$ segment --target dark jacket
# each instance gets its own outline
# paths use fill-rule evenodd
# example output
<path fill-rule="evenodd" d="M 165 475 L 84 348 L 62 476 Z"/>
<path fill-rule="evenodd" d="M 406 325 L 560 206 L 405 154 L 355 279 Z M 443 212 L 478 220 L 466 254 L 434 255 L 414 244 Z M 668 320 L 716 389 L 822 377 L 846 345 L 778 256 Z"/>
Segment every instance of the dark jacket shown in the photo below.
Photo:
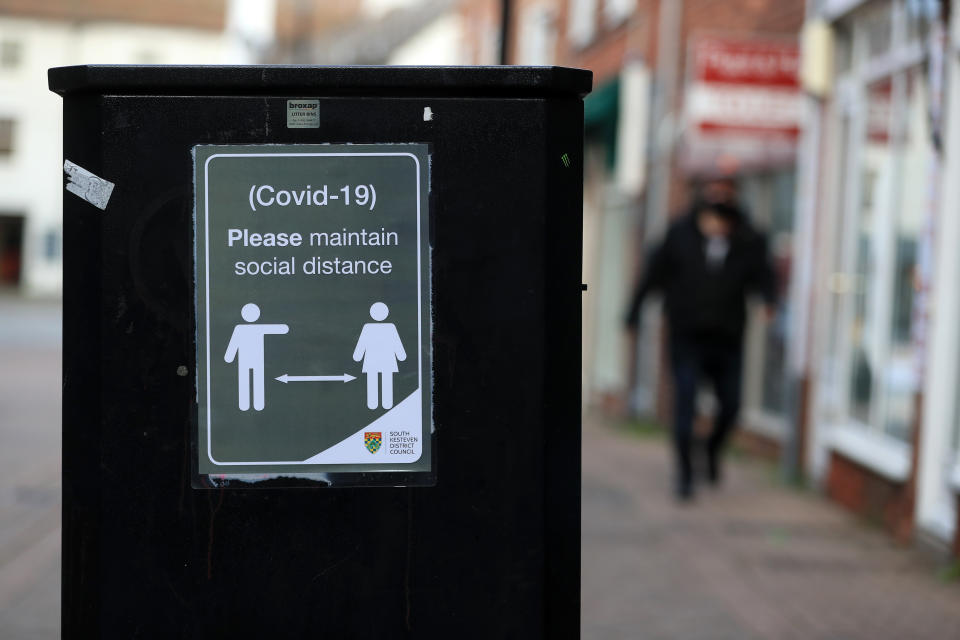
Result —
<path fill-rule="evenodd" d="M 628 326 L 637 327 L 641 304 L 649 292 L 658 291 L 662 293 L 670 330 L 676 334 L 696 338 L 737 342 L 742 339 L 746 318 L 746 297 L 752 293 L 762 296 L 768 304 L 775 304 L 775 277 L 769 260 L 765 236 L 753 228 L 742 214 L 737 215 L 729 240 L 729 249 L 721 266 L 708 268 L 705 250 L 706 239 L 697 226 L 695 210 L 676 221 L 670 227 L 662 244 L 654 250 L 632 299 L 626 319 Z"/>

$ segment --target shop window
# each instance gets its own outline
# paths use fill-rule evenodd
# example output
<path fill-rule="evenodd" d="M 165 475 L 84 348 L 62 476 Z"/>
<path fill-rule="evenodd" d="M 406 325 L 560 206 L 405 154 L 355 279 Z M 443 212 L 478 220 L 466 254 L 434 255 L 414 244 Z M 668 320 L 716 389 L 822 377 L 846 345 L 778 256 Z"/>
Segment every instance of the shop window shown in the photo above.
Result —
<path fill-rule="evenodd" d="M 868 106 L 860 155 L 859 200 L 853 233 L 850 290 L 847 294 L 847 323 L 848 411 L 851 418 L 901 440 L 908 441 L 913 420 L 914 395 L 917 388 L 916 359 L 911 326 L 915 293 L 917 249 L 923 218 L 927 178 L 927 161 L 929 154 L 929 135 L 926 129 L 926 109 L 921 70 L 896 75 L 867 87 L 866 102 Z"/>
<path fill-rule="evenodd" d="M 844 349 L 846 337 L 843 333 L 845 302 L 853 288 L 853 279 L 846 271 L 844 264 L 845 249 L 841 233 L 824 233 L 822 239 L 825 244 L 824 251 L 831 268 L 825 284 L 830 296 L 825 300 L 828 306 L 825 315 L 829 329 L 824 337 L 823 357 L 821 361 L 818 388 L 823 415 L 830 423 L 844 421 L 846 409 L 846 386 L 843 382 L 846 373 L 844 369 Z M 837 165 L 837 185 L 846 185 L 850 183 L 849 175 L 852 168 L 848 158 L 855 153 L 851 145 L 843 145 Z M 850 113 L 843 113 L 838 123 L 837 139 L 847 141 L 855 125 Z M 831 204 L 839 211 L 843 211 L 846 200 L 845 190 L 838 189 L 835 194 L 836 200 Z"/>
<path fill-rule="evenodd" d="M 882 286 L 877 277 L 877 255 L 883 235 L 878 233 L 883 223 L 883 213 L 891 208 L 893 156 L 890 140 L 890 117 L 891 83 L 886 79 L 867 88 L 867 113 L 865 137 L 861 157 L 859 198 L 853 248 L 855 256 L 851 281 L 847 358 L 849 369 L 849 414 L 861 423 L 870 423 L 875 381 L 882 370 L 882 353 L 885 343 L 881 340 L 883 319 L 878 306 Z"/>
<path fill-rule="evenodd" d="M 13 152 L 14 121 L 9 118 L 0 118 L 0 158 L 9 157 Z"/>
<path fill-rule="evenodd" d="M 790 321 L 789 286 L 792 269 L 792 252 L 795 196 L 795 171 L 792 169 L 773 174 L 771 213 L 768 231 L 770 239 L 770 252 L 777 283 L 777 313 L 774 321 L 766 329 L 763 367 L 762 408 L 775 415 L 785 415 L 786 357 L 787 328 Z"/>
<path fill-rule="evenodd" d="M 893 39 L 893 26 L 894 22 L 892 16 L 893 9 L 892 2 L 880 2 L 875 8 L 869 10 L 860 23 L 864 32 L 867 49 L 867 54 L 870 58 L 881 56 L 889 52 Z"/>
<path fill-rule="evenodd" d="M 907 42 L 917 43 L 923 40 L 932 22 L 936 20 L 942 9 L 940 0 L 907 0 L 904 7 L 905 38 Z"/>
<path fill-rule="evenodd" d="M 765 231 L 769 241 L 769 254 L 776 278 L 776 314 L 773 322 L 763 323 L 752 317 L 747 336 L 745 401 L 748 410 L 758 410 L 768 417 L 786 418 L 786 364 L 787 328 L 790 324 L 789 287 L 792 263 L 792 252 L 796 175 L 793 166 L 779 170 L 748 175 L 741 179 L 739 186 L 739 197 L 754 224 Z"/>
<path fill-rule="evenodd" d="M 918 280 L 917 250 L 922 231 L 925 207 L 917 205 L 927 201 L 930 136 L 927 125 L 927 109 L 922 70 L 916 69 L 903 77 L 903 107 L 895 134 L 894 145 L 897 155 L 896 177 L 898 182 L 895 200 L 892 274 L 889 274 L 892 300 L 890 327 L 888 332 L 891 348 L 884 390 L 885 399 L 882 407 L 884 431 L 903 439 L 908 439 L 913 415 L 913 398 L 918 386 L 912 330 L 915 292 Z"/>
<path fill-rule="evenodd" d="M 853 51 L 851 30 L 849 25 L 841 22 L 834 25 L 835 35 L 835 53 L 834 57 L 835 73 L 839 76 L 847 73 L 851 70 L 853 62 Z"/>

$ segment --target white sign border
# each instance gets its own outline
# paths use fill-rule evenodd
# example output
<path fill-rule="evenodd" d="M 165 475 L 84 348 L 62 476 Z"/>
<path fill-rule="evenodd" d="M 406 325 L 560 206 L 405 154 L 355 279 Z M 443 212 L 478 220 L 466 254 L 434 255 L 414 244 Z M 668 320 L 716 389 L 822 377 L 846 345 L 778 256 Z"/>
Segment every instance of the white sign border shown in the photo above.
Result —
<path fill-rule="evenodd" d="M 417 334 L 418 362 L 418 388 L 423 391 L 422 330 L 422 311 L 423 301 L 422 294 L 421 199 L 421 166 L 419 158 L 414 153 L 404 152 L 311 152 L 295 153 L 283 152 L 281 153 L 217 153 L 210 156 L 204 164 L 204 258 L 206 362 L 206 394 L 207 432 L 206 454 L 211 463 L 218 466 L 298 465 L 312 467 L 318 465 L 307 463 L 303 460 L 293 461 L 247 461 L 219 462 L 212 457 L 212 416 L 211 412 L 210 357 L 211 348 L 210 331 L 210 290 L 209 245 L 210 241 L 209 228 L 209 164 L 216 158 L 281 157 L 408 157 L 414 160 L 416 169 L 417 245 L 417 282 L 418 302 L 417 306 L 418 326 Z M 424 425 L 421 420 L 420 438 L 423 438 Z"/>

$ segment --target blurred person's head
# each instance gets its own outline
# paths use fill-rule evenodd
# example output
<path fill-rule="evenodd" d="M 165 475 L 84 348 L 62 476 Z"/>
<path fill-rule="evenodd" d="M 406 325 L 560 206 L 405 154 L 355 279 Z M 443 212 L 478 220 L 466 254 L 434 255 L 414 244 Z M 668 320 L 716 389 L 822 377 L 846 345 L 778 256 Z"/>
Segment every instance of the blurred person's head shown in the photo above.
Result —
<path fill-rule="evenodd" d="M 713 177 L 706 180 L 702 183 L 700 196 L 704 202 L 711 203 L 718 203 L 728 205 L 732 205 L 737 202 L 738 190 L 736 181 L 732 177 L 725 176 L 721 177 Z"/>
<path fill-rule="evenodd" d="M 697 226 L 701 233 L 707 237 L 722 237 L 730 235 L 741 218 L 741 213 L 734 205 L 725 203 L 705 201 L 698 205 L 695 213 Z"/>

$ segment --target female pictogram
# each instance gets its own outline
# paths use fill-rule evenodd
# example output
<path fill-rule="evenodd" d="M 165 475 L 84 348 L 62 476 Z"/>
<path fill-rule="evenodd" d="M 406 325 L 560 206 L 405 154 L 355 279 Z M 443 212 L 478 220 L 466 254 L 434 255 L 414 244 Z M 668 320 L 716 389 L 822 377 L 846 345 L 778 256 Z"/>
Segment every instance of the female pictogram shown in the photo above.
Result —
<path fill-rule="evenodd" d="M 393 374 L 398 372 L 397 361 L 405 361 L 406 354 L 394 323 L 383 322 L 389 314 L 388 306 L 382 302 L 376 302 L 370 308 L 370 316 L 375 322 L 364 324 L 353 355 L 354 362 L 363 360 L 362 371 L 367 375 L 367 405 L 370 410 L 378 409 L 378 404 L 385 409 L 393 408 Z"/>

